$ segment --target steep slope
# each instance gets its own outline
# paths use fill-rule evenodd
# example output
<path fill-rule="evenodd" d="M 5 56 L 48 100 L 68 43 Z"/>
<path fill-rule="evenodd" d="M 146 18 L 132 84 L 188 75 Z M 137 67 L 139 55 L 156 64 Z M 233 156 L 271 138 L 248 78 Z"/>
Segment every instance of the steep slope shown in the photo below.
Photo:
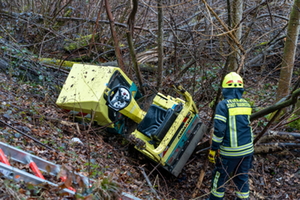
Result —
<path fill-rule="evenodd" d="M 0 88 L 0 120 L 21 131 L 16 131 L 1 123 L 0 136 L 1 141 L 63 166 L 66 171 L 78 172 L 97 180 L 101 183 L 91 190 L 95 199 L 105 199 L 104 197 L 96 198 L 95 194 L 107 195 L 106 199 L 115 199 L 115 195 L 126 192 L 142 199 L 190 199 L 193 194 L 206 152 L 194 153 L 180 175 L 176 178 L 159 168 L 132 149 L 130 144 L 119 135 L 107 134 L 103 127 L 85 126 L 75 123 L 69 116 L 55 105 L 55 101 L 58 94 L 53 90 L 49 90 L 44 86 L 27 82 L 23 82 L 4 74 L 0 74 L 1 83 Z M 259 155 L 254 155 L 253 169 L 250 173 L 251 199 L 299 199 L 300 171 L 300 158 L 299 151 L 290 151 L 286 150 L 278 153 Z M 8 180 L 0 179 L 0 197 L 4 199 L 11 199 L 34 198 L 38 196 L 45 199 L 61 199 L 62 197 L 55 188 L 9 182 Z M 210 191 L 212 165 L 210 163 L 198 195 L 198 199 L 205 199 Z M 79 190 L 81 186 L 70 181 L 62 184 L 58 179 L 45 175 L 45 176 L 63 187 L 71 186 Z M 25 132 L 56 151 L 51 151 L 21 134 Z M 229 183 L 226 195 L 227 199 L 234 199 L 234 185 Z M 20 169 L 30 171 L 29 166 L 19 166 Z M 149 182 L 151 183 L 157 194 L 151 188 Z"/>

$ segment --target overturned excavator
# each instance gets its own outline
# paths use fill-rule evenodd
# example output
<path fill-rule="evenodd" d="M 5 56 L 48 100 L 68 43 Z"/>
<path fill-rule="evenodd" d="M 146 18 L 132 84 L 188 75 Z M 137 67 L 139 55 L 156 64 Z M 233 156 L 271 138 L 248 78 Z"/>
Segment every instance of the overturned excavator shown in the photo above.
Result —
<path fill-rule="evenodd" d="M 180 85 L 173 87 L 185 99 L 177 98 L 159 93 L 155 94 L 146 110 L 139 105 L 138 101 L 142 96 L 134 82 L 128 78 L 126 74 L 118 67 L 114 67 L 78 64 L 74 64 L 64 84 L 56 103 L 60 107 L 66 110 L 80 118 L 87 118 L 97 123 L 98 125 L 107 127 L 107 131 L 124 135 L 129 140 L 134 143 L 136 149 L 153 161 L 160 164 L 161 166 L 175 176 L 178 176 L 197 145 L 202 138 L 206 130 L 206 126 L 202 123 L 198 114 L 198 110 L 190 94 Z M 131 120 L 134 128 L 126 126 L 128 120 Z"/>

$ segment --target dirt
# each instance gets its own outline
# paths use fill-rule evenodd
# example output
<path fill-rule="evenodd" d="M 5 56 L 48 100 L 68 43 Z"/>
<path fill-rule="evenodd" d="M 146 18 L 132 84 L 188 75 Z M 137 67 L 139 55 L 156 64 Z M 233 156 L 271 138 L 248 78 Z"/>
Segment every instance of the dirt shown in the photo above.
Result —
<path fill-rule="evenodd" d="M 0 140 L 8 144 L 63 166 L 68 171 L 79 173 L 92 178 L 103 184 L 107 179 L 107 186 L 113 190 L 108 196 L 99 198 L 115 199 L 115 194 L 127 193 L 141 199 L 163 199 L 167 200 L 180 199 L 184 200 L 191 199 L 192 194 L 196 191 L 195 187 L 205 160 L 207 151 L 193 154 L 179 176 L 175 177 L 157 166 L 133 149 L 131 144 L 119 135 L 106 133 L 104 127 L 82 125 L 74 122 L 69 115 L 55 105 L 57 94 L 47 90 L 44 86 L 21 82 L 4 74 L 0 74 L 1 85 L 0 90 L 0 120 L 21 131 L 16 131 L 1 123 L 0 132 Z M 299 149 L 285 149 L 285 150 L 273 153 L 254 155 L 253 168 L 249 173 L 251 194 L 251 200 L 262 199 L 300 199 L 300 154 Z M 38 196 L 43 199 L 65 199 L 53 188 L 45 187 L 32 189 L 26 184 L 19 184 L 18 187 L 13 187 L 8 184 L 2 184 L 0 194 L 5 200 L 5 191 L 8 198 L 15 196 L 27 199 L 32 199 Z M 196 199 L 207 199 L 210 190 L 211 173 L 214 168 L 213 164 L 209 164 Z M 81 192 L 81 186 L 75 182 L 63 183 L 56 177 L 45 175 L 50 180 L 64 186 L 71 186 Z M 234 199 L 234 185 L 229 181 L 226 192 L 225 199 Z M 49 150 L 19 132 L 25 133 L 35 138 L 44 144 L 56 150 L 54 151 Z M 110 189 L 99 186 L 90 191 L 94 195 Z M 29 167 L 15 163 L 16 167 L 30 171 Z M 203 120 L 208 123 L 208 116 L 202 113 Z M 73 138 L 77 138 L 82 142 L 72 142 Z M 207 134 L 203 141 L 209 140 Z M 153 187 L 157 194 L 150 188 Z M 8 188 L 12 189 L 7 193 Z M 151 185 L 147 182 L 148 178 Z M 4 179 L 0 179 L 4 183 Z"/>

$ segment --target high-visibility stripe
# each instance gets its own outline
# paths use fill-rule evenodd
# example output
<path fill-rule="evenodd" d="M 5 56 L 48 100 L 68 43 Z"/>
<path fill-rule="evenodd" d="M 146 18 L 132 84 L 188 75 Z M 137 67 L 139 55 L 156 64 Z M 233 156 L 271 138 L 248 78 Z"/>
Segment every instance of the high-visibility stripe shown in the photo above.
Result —
<path fill-rule="evenodd" d="M 226 121 L 228 129 L 225 134 L 228 139 L 225 143 L 220 146 L 220 154 L 224 156 L 234 157 L 243 156 L 254 152 L 253 143 L 253 134 L 252 130 L 250 126 L 250 117 L 252 109 L 249 103 L 244 99 L 228 99 L 226 105 L 228 109 L 228 116 L 224 117 L 223 115 L 214 116 L 216 117 L 214 118 L 224 122 Z M 220 144 L 220 143 L 224 142 L 222 138 L 213 135 L 213 141 Z M 243 123 L 241 127 L 242 128 L 241 133 L 237 132 L 240 125 L 239 123 Z M 241 139 L 239 135 L 245 132 L 250 135 L 241 136 Z M 248 128 L 246 126 L 248 120 Z M 249 144 L 244 144 L 249 142 Z M 250 143 L 250 139 L 252 140 Z M 246 130 L 249 129 L 249 133 L 248 130 Z"/>
<path fill-rule="evenodd" d="M 215 196 L 221 198 L 224 196 L 224 192 L 219 192 L 217 191 L 219 178 L 220 176 L 220 172 L 217 171 L 214 178 L 213 182 L 213 186 L 211 190 L 211 193 Z"/>
<path fill-rule="evenodd" d="M 254 152 L 254 148 L 253 147 L 251 148 L 243 151 L 235 152 L 228 152 L 221 150 L 220 151 L 220 155 L 227 156 L 236 157 L 234 156 L 238 157 L 236 156 L 242 156 L 253 153 Z"/>
<path fill-rule="evenodd" d="M 214 142 L 221 143 L 223 141 L 223 137 L 217 137 L 214 133 L 212 139 Z"/>
<path fill-rule="evenodd" d="M 253 143 L 251 141 L 250 143 L 240 146 L 234 147 L 230 147 L 222 146 L 219 148 L 225 151 L 233 151 L 231 152 L 236 151 L 240 151 L 248 149 L 252 147 L 253 147 Z"/>
<path fill-rule="evenodd" d="M 224 122 L 225 124 L 227 120 L 227 118 L 221 115 L 217 114 L 216 114 L 214 118 L 215 119 L 217 119 Z"/>
<path fill-rule="evenodd" d="M 242 199 L 246 199 L 249 198 L 249 191 L 247 192 L 236 192 L 237 197 Z"/>
<path fill-rule="evenodd" d="M 230 144 L 232 147 L 236 147 L 238 146 L 237 135 L 236 123 L 236 119 L 235 116 L 229 116 L 229 124 L 230 128 L 229 132 L 230 136 Z"/>
<path fill-rule="evenodd" d="M 244 115 L 251 115 L 252 109 L 253 108 L 245 107 L 238 107 L 234 108 L 229 108 L 229 116 Z"/>
<path fill-rule="evenodd" d="M 217 186 L 218 180 L 220 176 L 220 172 L 216 171 L 216 174 L 213 181 L 213 190 L 216 190 L 217 188 Z"/>
<path fill-rule="evenodd" d="M 250 127 L 251 137 L 251 141 L 253 142 L 254 141 L 254 137 L 252 127 Z M 248 117 L 248 121 L 250 122 L 250 114 Z"/>
<path fill-rule="evenodd" d="M 215 196 L 221 198 L 223 198 L 225 193 L 223 192 L 217 192 L 216 190 L 212 190 L 211 193 Z"/>

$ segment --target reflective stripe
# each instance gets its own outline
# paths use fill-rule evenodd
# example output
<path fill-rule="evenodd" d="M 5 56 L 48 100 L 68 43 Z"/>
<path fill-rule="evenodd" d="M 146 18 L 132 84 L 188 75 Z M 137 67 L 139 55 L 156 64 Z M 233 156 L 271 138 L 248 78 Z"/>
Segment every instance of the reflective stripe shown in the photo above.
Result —
<path fill-rule="evenodd" d="M 238 156 L 242 156 L 253 153 L 254 152 L 254 148 L 253 147 L 251 148 L 250 149 L 238 152 L 229 152 L 223 151 L 221 148 L 220 153 L 220 155 L 227 156 L 232 156 L 230 157 Z"/>
<path fill-rule="evenodd" d="M 213 190 L 216 190 L 217 189 L 217 185 L 219 177 L 220 177 L 220 172 L 217 171 L 213 181 Z"/>
<path fill-rule="evenodd" d="M 254 141 L 254 137 L 252 127 L 250 127 L 251 137 L 251 141 L 253 142 Z M 250 122 L 250 114 L 248 117 L 248 121 Z"/>
<path fill-rule="evenodd" d="M 215 142 L 220 143 L 223 141 L 223 137 L 218 137 L 214 134 L 213 133 L 213 138 L 211 139 Z"/>
<path fill-rule="evenodd" d="M 224 192 L 217 192 L 218 182 L 220 176 L 220 172 L 217 171 L 214 178 L 213 182 L 213 186 L 211 192 L 214 196 L 221 198 L 224 196 Z"/>
<path fill-rule="evenodd" d="M 217 114 L 216 114 L 214 118 L 215 119 L 217 119 L 226 123 L 227 119 L 227 118 L 221 115 Z"/>
<path fill-rule="evenodd" d="M 235 116 L 229 116 L 229 124 L 230 130 L 229 128 L 230 140 L 230 144 L 232 147 L 236 147 L 238 146 L 237 135 L 236 124 L 236 120 Z"/>
<path fill-rule="evenodd" d="M 249 198 L 249 191 L 247 192 L 236 192 L 237 197 L 243 199 Z"/>
<path fill-rule="evenodd" d="M 234 108 L 229 108 L 229 116 L 242 115 L 251 115 L 252 109 L 253 108 L 241 107 L 238 107 Z"/>
<path fill-rule="evenodd" d="M 225 151 L 240 151 L 248 149 L 253 147 L 253 143 L 251 141 L 250 143 L 240 146 L 236 147 L 232 147 L 222 146 L 220 148 Z"/>
<path fill-rule="evenodd" d="M 218 192 L 215 190 L 214 190 L 210 192 L 212 193 L 212 194 L 217 197 L 222 198 L 224 197 L 225 192 Z"/>
<path fill-rule="evenodd" d="M 219 137 L 213 136 L 213 142 L 221 144 L 220 149 L 220 154 L 224 156 L 233 157 L 246 156 L 244 155 L 250 154 L 254 152 L 253 141 L 253 134 L 252 129 L 250 125 L 250 117 L 252 109 L 249 103 L 244 99 L 226 99 L 226 105 L 228 109 L 228 116 L 224 117 L 225 114 L 221 115 L 215 116 L 215 118 L 223 122 L 227 117 L 227 130 L 225 130 L 225 134 L 223 139 L 226 138 L 226 140 L 221 142 Z M 221 127 L 221 124 L 216 124 Z"/>

